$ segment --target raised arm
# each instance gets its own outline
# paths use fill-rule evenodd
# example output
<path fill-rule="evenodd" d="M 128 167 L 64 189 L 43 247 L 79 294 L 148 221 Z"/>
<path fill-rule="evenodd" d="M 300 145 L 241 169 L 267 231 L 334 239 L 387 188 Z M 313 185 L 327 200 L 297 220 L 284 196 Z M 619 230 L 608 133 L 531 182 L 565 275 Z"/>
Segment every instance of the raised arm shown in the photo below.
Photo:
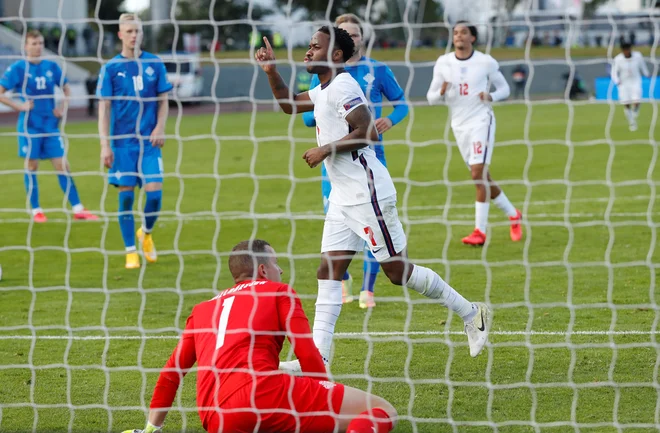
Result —
<path fill-rule="evenodd" d="M 311 168 L 315 167 L 319 164 L 326 158 L 335 153 L 351 152 L 366 147 L 373 142 L 378 140 L 378 132 L 374 124 L 372 116 L 366 104 L 362 104 L 354 108 L 345 118 L 351 128 L 351 132 L 339 140 L 320 147 L 316 147 L 308 150 L 303 157 Z"/>
<path fill-rule="evenodd" d="M 266 46 L 259 49 L 255 54 L 255 59 L 267 75 L 272 92 L 283 111 L 287 114 L 299 113 L 313 110 L 313 105 L 307 91 L 299 94 L 292 94 L 276 68 L 274 52 L 267 38 L 265 36 L 263 39 Z"/>

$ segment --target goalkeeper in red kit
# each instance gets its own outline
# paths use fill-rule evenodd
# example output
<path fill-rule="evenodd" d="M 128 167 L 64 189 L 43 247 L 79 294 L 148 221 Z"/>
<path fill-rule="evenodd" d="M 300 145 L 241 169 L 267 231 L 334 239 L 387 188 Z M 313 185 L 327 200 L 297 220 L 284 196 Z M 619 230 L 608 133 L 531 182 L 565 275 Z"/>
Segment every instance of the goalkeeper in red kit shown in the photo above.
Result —
<path fill-rule="evenodd" d="M 194 307 L 178 344 L 161 372 L 152 397 L 147 426 L 142 430 L 130 430 L 123 433 L 160 433 L 182 379 L 197 361 L 197 405 L 203 428 L 210 433 L 286 432 L 313 433 L 339 432 L 356 433 L 386 433 L 392 430 L 396 421 L 396 410 L 384 399 L 360 390 L 329 381 L 321 356 L 313 341 L 309 323 L 295 290 L 280 281 L 282 272 L 273 249 L 265 240 L 243 241 L 233 248 L 229 260 L 229 268 L 236 284 L 213 298 Z M 302 368 L 303 377 L 293 376 L 278 370 L 279 356 L 286 336 L 289 340 Z"/>

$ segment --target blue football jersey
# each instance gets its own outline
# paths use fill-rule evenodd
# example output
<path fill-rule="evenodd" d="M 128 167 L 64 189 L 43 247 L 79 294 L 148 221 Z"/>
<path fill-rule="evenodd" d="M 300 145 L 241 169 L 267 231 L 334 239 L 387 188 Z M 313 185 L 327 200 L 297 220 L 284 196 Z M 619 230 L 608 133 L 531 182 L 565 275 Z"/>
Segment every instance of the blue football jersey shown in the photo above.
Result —
<path fill-rule="evenodd" d="M 22 101 L 34 100 L 34 108 L 28 113 L 21 111 L 18 122 L 19 130 L 23 130 L 25 123 L 25 116 L 28 116 L 28 128 L 48 132 L 57 130 L 58 120 L 52 112 L 56 105 L 55 96 L 55 86 L 62 87 L 67 83 L 67 79 L 63 76 L 62 71 L 58 64 L 49 60 L 42 60 L 38 63 L 31 63 L 25 60 L 19 60 L 8 67 L 0 80 L 0 85 L 9 91 L 16 93 Z"/>
<path fill-rule="evenodd" d="M 113 139 L 112 146 L 140 146 L 139 136 L 149 136 L 157 124 L 158 104 L 157 98 L 160 94 L 169 92 L 173 87 L 167 79 L 165 66 L 159 57 L 150 53 L 142 52 L 138 59 L 125 58 L 120 54 L 109 61 L 101 70 L 97 87 L 97 96 L 102 99 L 111 99 L 111 114 L 110 135 L 115 136 L 132 136 Z"/>

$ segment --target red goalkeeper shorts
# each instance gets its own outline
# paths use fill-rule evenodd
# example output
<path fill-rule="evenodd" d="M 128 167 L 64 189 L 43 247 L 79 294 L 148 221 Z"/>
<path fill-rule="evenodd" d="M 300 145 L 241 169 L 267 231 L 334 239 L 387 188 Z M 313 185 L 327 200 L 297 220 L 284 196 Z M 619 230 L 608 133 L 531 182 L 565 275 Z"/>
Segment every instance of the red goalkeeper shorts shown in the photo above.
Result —
<path fill-rule="evenodd" d="M 225 401 L 218 411 L 211 412 L 206 418 L 205 428 L 210 433 L 293 432 L 306 433 L 330 433 L 335 431 L 337 421 L 335 417 L 340 411 L 344 395 L 344 385 L 305 377 L 296 377 L 283 374 L 259 379 L 256 385 L 250 384 L 240 389 Z"/>

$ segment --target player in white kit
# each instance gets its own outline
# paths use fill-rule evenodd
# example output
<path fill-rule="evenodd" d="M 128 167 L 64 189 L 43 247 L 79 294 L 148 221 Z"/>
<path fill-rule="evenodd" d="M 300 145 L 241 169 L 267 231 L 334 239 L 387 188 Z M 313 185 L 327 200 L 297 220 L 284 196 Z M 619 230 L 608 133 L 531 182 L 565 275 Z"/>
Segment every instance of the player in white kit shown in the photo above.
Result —
<path fill-rule="evenodd" d="M 486 241 L 486 230 L 489 208 L 489 197 L 511 220 L 510 236 L 513 241 L 519 241 L 522 237 L 521 212 L 515 208 L 501 189 L 492 179 L 488 167 L 492 159 L 495 131 L 495 118 L 490 102 L 506 99 L 510 93 L 509 86 L 500 71 L 498 63 L 489 55 L 474 50 L 473 45 L 477 39 L 477 28 L 459 20 L 453 30 L 453 43 L 456 51 L 439 57 L 434 67 L 433 79 L 427 94 L 427 98 L 430 104 L 437 104 L 444 100 L 450 108 L 452 129 L 462 156 L 469 168 L 476 187 L 475 220 L 475 229 L 470 235 L 462 239 L 463 243 L 471 245 L 483 245 Z M 497 89 L 489 94 L 491 84 Z"/>
<path fill-rule="evenodd" d="M 629 128 L 632 132 L 637 130 L 637 119 L 639 111 L 640 101 L 642 98 L 642 74 L 647 77 L 650 75 L 643 57 L 641 53 L 637 51 L 633 51 L 630 43 L 625 42 L 621 44 L 622 52 L 615 57 L 613 63 L 611 70 L 611 77 L 614 84 L 618 86 L 619 100 L 624 106 L 624 112 L 629 124 Z"/>
<path fill-rule="evenodd" d="M 407 262 L 406 237 L 397 213 L 395 187 L 388 171 L 368 145 L 378 140 L 378 134 L 366 98 L 359 85 L 343 68 L 343 64 L 352 57 L 355 47 L 350 35 L 340 28 L 323 26 L 313 36 L 304 60 L 309 73 L 317 74 L 321 85 L 307 92 L 292 95 L 276 68 L 274 55 L 268 40 L 264 38 L 265 48 L 260 48 L 254 57 L 266 73 L 273 93 L 285 113 L 292 114 L 314 110 L 318 146 L 306 151 L 302 158 L 313 168 L 324 162 L 333 187 L 329 199 L 329 206 L 324 224 L 321 249 L 322 257 L 317 273 L 318 292 L 313 330 L 313 338 L 325 361 L 329 362 L 335 324 L 342 307 L 342 291 L 341 280 L 355 253 L 363 249 L 365 240 L 392 284 L 404 285 L 447 306 L 464 320 L 471 356 L 477 356 L 487 341 L 490 312 L 486 304 L 469 302 L 452 288 L 433 270 Z M 295 372 L 300 370 L 297 360 L 281 364 L 280 368 Z"/>

